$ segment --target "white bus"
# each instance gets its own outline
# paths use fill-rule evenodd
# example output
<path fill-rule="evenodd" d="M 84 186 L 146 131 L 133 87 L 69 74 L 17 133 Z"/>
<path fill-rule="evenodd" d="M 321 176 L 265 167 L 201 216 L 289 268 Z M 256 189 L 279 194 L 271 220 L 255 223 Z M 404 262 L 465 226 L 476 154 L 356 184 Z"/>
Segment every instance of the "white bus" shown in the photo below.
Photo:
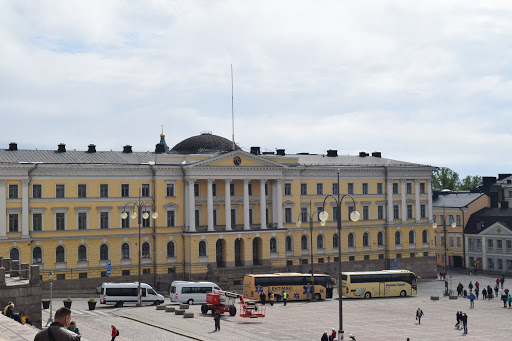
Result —
<path fill-rule="evenodd" d="M 172 281 L 170 289 L 170 298 L 171 302 L 187 303 L 191 305 L 195 303 L 206 303 L 206 294 L 211 293 L 215 290 L 221 290 L 217 284 L 210 282 L 199 282 L 177 281 Z"/>
<path fill-rule="evenodd" d="M 125 303 L 138 304 L 138 297 L 137 293 L 139 285 L 137 281 L 133 283 L 103 283 L 101 287 L 100 298 L 100 304 L 113 304 L 117 307 L 122 307 Z M 156 292 L 150 285 L 143 283 L 140 284 L 141 292 L 141 300 L 142 304 L 152 304 L 157 305 L 164 302 L 164 297 Z"/>
<path fill-rule="evenodd" d="M 413 272 L 406 270 L 383 270 L 381 271 L 349 272 L 342 272 L 342 295 L 351 298 L 361 298 L 400 296 L 417 295 L 417 280 L 416 276 Z M 340 294 L 340 288 L 338 285 L 338 294 Z"/>

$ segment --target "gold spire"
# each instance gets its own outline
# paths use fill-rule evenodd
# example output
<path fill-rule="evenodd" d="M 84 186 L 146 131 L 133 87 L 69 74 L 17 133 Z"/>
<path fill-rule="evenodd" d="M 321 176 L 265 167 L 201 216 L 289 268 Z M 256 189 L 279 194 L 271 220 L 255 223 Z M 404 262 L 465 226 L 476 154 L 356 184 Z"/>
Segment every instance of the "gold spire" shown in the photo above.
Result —
<path fill-rule="evenodd" d="M 163 131 L 163 124 L 162 126 L 162 133 L 160 135 L 161 137 L 165 137 L 165 135 Z"/>

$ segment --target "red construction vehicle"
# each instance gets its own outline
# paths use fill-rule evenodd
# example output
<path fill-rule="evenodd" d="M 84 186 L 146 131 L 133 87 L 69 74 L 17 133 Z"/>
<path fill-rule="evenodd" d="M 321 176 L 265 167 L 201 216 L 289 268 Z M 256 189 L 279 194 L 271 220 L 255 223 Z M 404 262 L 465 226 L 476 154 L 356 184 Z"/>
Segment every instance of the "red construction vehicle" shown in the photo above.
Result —
<path fill-rule="evenodd" d="M 219 290 L 214 290 L 213 293 L 207 293 L 206 299 L 207 303 L 201 306 L 201 312 L 206 315 L 210 309 L 213 315 L 217 309 L 220 313 L 229 312 L 230 316 L 236 315 L 235 299 L 240 298 L 240 316 L 246 318 L 256 318 L 265 316 L 265 306 L 259 303 L 247 302 L 245 301 L 243 296 L 235 293 Z"/>

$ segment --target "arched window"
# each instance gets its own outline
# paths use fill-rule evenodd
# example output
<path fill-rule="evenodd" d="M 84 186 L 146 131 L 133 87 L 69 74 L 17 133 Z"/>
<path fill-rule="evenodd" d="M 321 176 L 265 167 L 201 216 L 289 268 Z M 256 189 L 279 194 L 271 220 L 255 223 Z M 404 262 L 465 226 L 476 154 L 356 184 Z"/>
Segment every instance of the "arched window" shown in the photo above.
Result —
<path fill-rule="evenodd" d="M 78 248 L 78 261 L 87 261 L 87 253 L 86 246 L 84 245 L 80 245 Z"/>
<path fill-rule="evenodd" d="M 348 238 L 348 247 L 353 248 L 355 244 L 355 240 L 354 235 L 353 233 L 349 233 Z"/>
<path fill-rule="evenodd" d="M 366 231 L 363 235 L 363 247 L 368 247 L 369 245 L 369 235 Z"/>
<path fill-rule="evenodd" d="M 144 242 L 142 245 L 141 256 L 143 258 L 150 258 L 150 244 L 148 242 Z"/>
<path fill-rule="evenodd" d="M 383 233 L 379 231 L 377 237 L 378 246 L 382 246 L 384 245 L 383 234 Z"/>
<path fill-rule="evenodd" d="M 293 241 L 291 236 L 287 236 L 286 239 L 286 251 L 293 251 Z"/>
<path fill-rule="evenodd" d="M 427 230 L 423 230 L 422 235 L 422 240 L 423 244 L 427 244 L 429 243 L 428 232 Z"/>
<path fill-rule="evenodd" d="M 37 246 L 33 249 L 33 253 L 32 262 L 34 264 L 42 264 L 42 251 L 40 247 L 38 246 Z"/>
<path fill-rule="evenodd" d="M 273 236 L 270 240 L 270 252 L 275 252 L 273 253 L 277 252 L 277 239 L 274 237 Z"/>
<path fill-rule="evenodd" d="M 400 231 L 396 231 L 395 236 L 395 243 L 396 245 L 400 245 L 402 244 L 401 239 L 401 235 Z"/>
<path fill-rule="evenodd" d="M 415 234 L 413 230 L 412 229 L 409 233 L 409 244 L 415 244 Z"/>
<path fill-rule="evenodd" d="M 10 254 L 10 259 L 13 260 L 20 260 L 19 250 L 16 248 L 12 248 L 10 251 L 9 256 Z"/>
<path fill-rule="evenodd" d="M 105 261 L 109 259 L 108 245 L 106 244 L 102 244 L 100 247 L 100 261 Z"/>
<path fill-rule="evenodd" d="M 317 237 L 317 249 L 324 249 L 324 238 L 322 234 L 319 234 Z"/>
<path fill-rule="evenodd" d="M 169 241 L 167 244 L 167 257 L 176 257 L 175 250 L 175 243 L 173 241 Z"/>
<path fill-rule="evenodd" d="M 59 245 L 56 249 L 56 261 L 57 263 L 61 263 L 65 262 L 65 250 L 63 246 Z"/>
<path fill-rule="evenodd" d="M 304 250 L 308 250 L 308 240 L 306 235 L 303 235 L 301 238 L 301 249 Z"/>
<path fill-rule="evenodd" d="M 199 244 L 199 257 L 205 257 L 207 256 L 207 252 L 206 243 L 205 241 L 200 241 Z"/>
<path fill-rule="evenodd" d="M 333 245 L 333 249 L 337 249 L 339 245 L 338 234 L 334 234 L 333 237 L 332 243 Z"/>
<path fill-rule="evenodd" d="M 122 252 L 122 259 L 130 259 L 130 247 L 128 243 L 123 243 L 122 246 L 121 250 Z"/>

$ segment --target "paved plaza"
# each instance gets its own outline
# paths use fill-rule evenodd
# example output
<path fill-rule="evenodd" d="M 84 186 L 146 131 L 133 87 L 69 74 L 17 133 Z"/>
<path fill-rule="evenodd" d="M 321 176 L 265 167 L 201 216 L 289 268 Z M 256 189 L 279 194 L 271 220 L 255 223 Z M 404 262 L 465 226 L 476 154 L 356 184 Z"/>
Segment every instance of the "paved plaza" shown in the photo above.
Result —
<path fill-rule="evenodd" d="M 120 329 L 120 336 L 116 340 L 158 341 L 167 340 L 319 340 L 324 330 L 338 327 L 338 298 L 319 302 L 291 302 L 285 307 L 280 303 L 266 309 L 266 317 L 257 319 L 245 319 L 238 316 L 222 316 L 221 332 L 214 332 L 214 322 L 211 315 L 201 315 L 199 305 L 191 306 L 189 310 L 195 313 L 195 318 L 189 319 L 157 309 L 153 306 L 116 308 L 98 304 L 96 310 L 92 311 L 87 310 L 87 299 L 74 299 L 72 308 L 73 316 L 85 340 L 93 341 L 110 339 L 110 325 L 113 324 Z M 509 323 L 512 316 L 512 309 L 504 309 L 501 300 L 476 301 L 474 309 L 469 309 L 469 300 L 461 298 L 452 300 L 442 296 L 444 282 L 436 280 L 419 280 L 419 294 L 415 297 L 395 298 L 343 299 L 343 320 L 346 336 L 351 333 L 355 335 L 358 341 L 375 340 L 419 340 L 450 340 L 461 337 L 467 340 L 501 340 L 510 338 L 512 328 Z M 494 283 L 495 277 L 488 275 L 471 276 L 460 273 L 452 275 L 451 285 L 454 290 L 460 281 L 466 288 L 470 281 L 478 280 L 481 286 Z M 456 321 L 455 316 L 457 309 L 468 313 L 468 336 L 463 336 L 462 331 L 454 328 Z M 416 324 L 415 311 L 420 306 L 425 314 L 420 325 Z M 62 305 L 62 299 L 54 299 L 54 310 Z M 43 322 L 48 319 L 49 310 L 43 310 Z M 439 301 L 430 300 L 432 295 L 439 296 Z M 510 283 L 512 289 L 512 277 L 509 283 L 506 279 L 505 286 Z M 170 304 L 167 297 L 166 304 Z"/>

